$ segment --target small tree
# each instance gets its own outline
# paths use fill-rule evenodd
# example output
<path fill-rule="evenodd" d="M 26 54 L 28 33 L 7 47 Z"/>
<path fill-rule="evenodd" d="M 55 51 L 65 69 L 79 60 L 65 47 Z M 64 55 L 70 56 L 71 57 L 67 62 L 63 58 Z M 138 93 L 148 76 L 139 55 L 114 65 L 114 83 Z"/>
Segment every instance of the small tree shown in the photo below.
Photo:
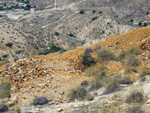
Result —
<path fill-rule="evenodd" d="M 96 13 L 96 10 L 93 10 L 92 13 Z"/>
<path fill-rule="evenodd" d="M 132 19 L 129 21 L 133 23 L 134 20 Z"/>
<path fill-rule="evenodd" d="M 140 22 L 139 21 L 138 26 L 142 26 L 142 22 Z"/>
<path fill-rule="evenodd" d="M 86 49 L 82 57 L 82 64 L 86 67 L 92 66 L 91 65 L 96 63 L 95 59 L 92 58 L 90 54 L 92 51 L 93 50 L 89 48 L 87 49 Z"/>

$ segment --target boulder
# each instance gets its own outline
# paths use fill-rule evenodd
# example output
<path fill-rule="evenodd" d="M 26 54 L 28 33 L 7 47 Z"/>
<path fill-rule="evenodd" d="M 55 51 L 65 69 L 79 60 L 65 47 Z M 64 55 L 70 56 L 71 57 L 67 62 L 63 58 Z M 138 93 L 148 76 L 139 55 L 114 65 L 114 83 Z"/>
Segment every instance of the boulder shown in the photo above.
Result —
<path fill-rule="evenodd" d="M 40 97 L 36 97 L 33 102 L 33 105 L 43 105 L 48 103 L 49 101 L 46 97 L 42 96 Z"/>
<path fill-rule="evenodd" d="M 0 112 L 4 112 L 8 111 L 8 107 L 5 105 L 0 105 Z"/>

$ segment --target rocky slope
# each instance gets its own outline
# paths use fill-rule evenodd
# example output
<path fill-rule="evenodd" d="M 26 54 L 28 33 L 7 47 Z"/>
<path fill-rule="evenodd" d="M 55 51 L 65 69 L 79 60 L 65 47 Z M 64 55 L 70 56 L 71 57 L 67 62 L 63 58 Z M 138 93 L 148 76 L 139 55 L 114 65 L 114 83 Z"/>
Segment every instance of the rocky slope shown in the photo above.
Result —
<path fill-rule="evenodd" d="M 142 87 L 144 91 L 144 98 L 146 99 L 144 103 L 141 107 L 145 112 L 149 112 L 149 89 L 148 91 L 149 83 L 149 77 L 147 76 L 145 82 L 136 82 L 132 85 L 130 84 L 121 86 L 121 91 L 116 91 L 110 94 L 103 95 L 103 91 L 105 91 L 105 87 L 100 88 L 99 90 L 96 90 L 89 92 L 96 98 L 92 101 L 85 101 L 83 102 L 78 100 L 75 102 L 70 103 L 68 96 L 69 91 L 73 88 L 77 87 L 85 80 L 89 81 L 93 80 L 93 77 L 84 76 L 88 73 L 85 73 L 84 67 L 81 62 L 84 51 L 86 47 L 80 47 L 80 48 L 62 53 L 59 52 L 41 56 L 34 56 L 28 59 L 21 60 L 14 63 L 11 63 L 7 66 L 0 67 L 1 71 L 1 80 L 7 80 L 12 83 L 11 94 L 11 98 L 4 98 L 2 101 L 8 105 L 13 107 L 8 108 L 11 110 L 15 110 L 17 105 L 23 112 L 62 112 L 60 111 L 67 112 L 83 112 L 84 109 L 87 112 L 89 112 L 92 110 L 99 109 L 99 107 L 104 105 L 113 109 L 115 105 L 116 106 L 121 109 L 114 109 L 120 112 L 126 112 L 131 104 L 124 103 L 124 96 L 126 97 L 131 88 L 137 87 Z M 144 28 L 139 28 L 127 33 L 112 37 L 106 40 L 91 46 L 92 50 L 101 49 L 98 47 L 105 47 L 109 48 L 115 52 L 115 54 L 119 54 L 122 50 L 133 47 L 140 49 L 141 53 L 137 57 L 140 61 L 140 65 L 134 69 L 138 71 L 132 71 L 127 74 L 125 72 L 126 69 L 125 64 L 120 61 L 111 61 L 105 64 L 106 70 L 107 75 L 115 73 L 115 76 L 119 74 L 124 77 L 129 77 L 131 80 L 138 81 L 140 80 L 140 74 L 145 68 L 148 69 L 150 68 L 149 61 L 149 45 L 150 27 L 142 27 Z M 42 106 L 36 106 L 30 105 L 36 96 L 45 96 L 50 100 L 49 104 Z M 97 60 L 97 55 L 94 53 L 91 53 L 92 57 Z M 12 106 L 13 103 L 16 106 Z M 146 74 L 149 75 L 149 73 Z"/>
<path fill-rule="evenodd" d="M 1 48 L 0 53 L 1 57 L 4 55 L 9 54 L 8 58 L 3 62 L 12 61 L 19 57 L 19 59 L 29 56 L 37 54 L 41 51 L 48 49 L 52 43 L 54 43 L 65 49 L 73 49 L 79 46 L 86 45 L 90 45 L 100 41 L 100 40 L 104 40 L 112 36 L 124 33 L 132 30 L 138 27 L 139 21 L 144 25 L 149 25 L 149 0 L 140 1 L 142 0 L 118 0 L 120 1 L 112 0 L 80 0 L 49 0 L 43 0 L 45 1 L 37 0 L 32 0 L 37 7 L 37 11 L 35 13 L 15 15 L 13 14 L 6 14 L 7 16 L 0 17 L 1 34 L 0 39 L 3 44 L 1 44 Z M 5 47 L 5 44 L 11 42 L 14 44 L 12 49 Z M 15 53 L 20 51 L 19 55 Z M 83 14 L 79 12 L 83 10 Z"/>

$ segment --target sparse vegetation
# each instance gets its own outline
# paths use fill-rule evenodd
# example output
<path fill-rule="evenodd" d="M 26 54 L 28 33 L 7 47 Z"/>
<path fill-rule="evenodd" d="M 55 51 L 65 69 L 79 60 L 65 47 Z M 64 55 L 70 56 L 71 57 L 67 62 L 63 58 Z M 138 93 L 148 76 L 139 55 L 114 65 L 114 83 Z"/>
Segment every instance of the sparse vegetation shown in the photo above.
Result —
<path fill-rule="evenodd" d="M 120 86 L 119 87 L 121 78 L 120 76 L 115 76 L 117 77 L 112 78 L 107 85 L 108 85 L 106 89 L 103 94 L 108 94 L 113 92 L 119 90 Z"/>
<path fill-rule="evenodd" d="M 128 66 L 127 64 L 126 69 L 124 73 L 126 74 L 130 74 L 129 73 L 133 72 L 137 73 L 137 71 L 135 67 L 136 66 Z"/>
<path fill-rule="evenodd" d="M 133 107 L 128 109 L 127 113 L 145 113 L 141 108 L 141 106 L 133 106 Z"/>
<path fill-rule="evenodd" d="M 127 103 L 135 103 L 135 104 L 139 103 L 143 103 L 144 102 L 144 98 L 143 91 L 142 89 L 134 89 L 130 91 L 128 96 L 127 97 L 125 101 Z"/>
<path fill-rule="evenodd" d="M 97 52 L 98 58 L 98 59 L 100 62 L 104 62 L 108 61 L 115 60 L 115 55 L 111 50 L 107 49 L 102 49 Z"/>
<path fill-rule="evenodd" d="M 68 96 L 70 99 L 70 101 L 75 101 L 73 100 L 78 99 L 83 100 L 87 94 L 87 90 L 86 89 L 82 87 L 77 87 L 79 88 L 71 89 L 70 91 L 68 95 Z"/>
<path fill-rule="evenodd" d="M 103 70 L 104 72 L 104 68 L 105 70 L 104 64 L 97 64 L 92 66 L 91 66 L 87 68 L 86 68 L 85 72 L 86 76 L 95 76 L 99 75 L 99 72 L 100 74 Z"/>
<path fill-rule="evenodd" d="M 58 52 L 65 51 L 65 50 L 54 44 L 52 44 L 50 48 L 51 49 L 47 49 L 43 51 L 39 52 L 39 55 L 45 55 L 51 53 Z"/>
<path fill-rule="evenodd" d="M 142 78 L 146 76 L 146 75 L 150 75 L 150 70 L 149 69 L 145 69 L 141 71 L 143 72 L 140 73 L 140 78 Z"/>
<path fill-rule="evenodd" d="M 139 59 L 138 59 L 134 56 L 130 56 L 127 60 L 125 64 L 128 66 L 134 67 L 139 66 L 140 62 Z"/>
<path fill-rule="evenodd" d="M 95 99 L 94 98 L 90 93 L 87 93 L 85 97 L 85 98 L 87 101 L 91 101 Z"/>
<path fill-rule="evenodd" d="M 141 53 L 140 50 L 139 50 L 135 48 L 130 48 L 127 50 L 127 54 L 130 55 L 139 55 Z"/>

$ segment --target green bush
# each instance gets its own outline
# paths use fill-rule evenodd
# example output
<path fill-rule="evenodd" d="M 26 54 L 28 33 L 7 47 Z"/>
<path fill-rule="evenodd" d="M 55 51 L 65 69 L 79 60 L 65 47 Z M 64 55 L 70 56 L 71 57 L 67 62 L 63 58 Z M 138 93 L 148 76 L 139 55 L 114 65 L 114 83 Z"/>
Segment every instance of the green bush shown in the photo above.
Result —
<path fill-rule="evenodd" d="M 64 49 L 60 48 L 61 47 L 54 45 L 56 44 L 52 44 L 50 48 L 51 49 L 47 49 L 43 51 L 39 52 L 39 55 L 45 55 L 50 53 L 59 52 L 66 51 Z"/>
<path fill-rule="evenodd" d="M 96 21 L 94 20 L 98 19 L 98 16 L 96 16 L 92 18 L 91 21 Z"/>
<path fill-rule="evenodd" d="M 11 48 L 13 45 L 14 44 L 10 42 L 4 45 L 7 46 Z"/>
<path fill-rule="evenodd" d="M 87 94 L 87 90 L 84 88 L 80 87 L 75 89 L 70 90 L 69 94 L 68 95 L 69 99 L 70 97 L 70 101 L 72 101 L 76 99 L 81 99 L 81 100 L 85 99 L 85 97 Z"/>
<path fill-rule="evenodd" d="M 8 56 L 8 54 L 6 54 L 1 56 L 4 58 L 7 58 Z"/>
<path fill-rule="evenodd" d="M 96 63 L 95 59 L 92 58 L 90 54 L 91 54 L 92 50 L 93 49 L 87 48 L 84 53 L 82 57 L 82 64 L 86 67 L 88 67 L 94 64 L 96 64 Z"/>
<path fill-rule="evenodd" d="M 96 13 L 96 10 L 93 10 L 92 13 Z"/>
<path fill-rule="evenodd" d="M 139 21 L 138 26 L 142 26 L 142 22 L 140 22 Z"/>
<path fill-rule="evenodd" d="M 85 13 L 84 10 L 80 10 L 79 14 L 84 14 Z"/>
<path fill-rule="evenodd" d="M 102 49 L 97 52 L 98 58 L 99 61 L 102 62 L 108 61 L 115 60 L 115 54 L 111 51 L 108 49 Z"/>
<path fill-rule="evenodd" d="M 131 48 L 127 50 L 127 54 L 130 55 L 139 55 L 141 52 L 137 49 L 135 48 Z"/>
<path fill-rule="evenodd" d="M 104 90 L 103 94 L 107 94 L 112 93 L 115 91 L 118 91 L 120 87 L 120 85 L 121 77 L 119 76 L 115 76 L 113 79 L 112 77 L 108 84 L 105 91 Z"/>
<path fill-rule="evenodd" d="M 134 92 L 132 92 L 127 98 L 125 102 L 128 103 L 140 103 L 144 101 L 144 97 L 142 92 L 136 91 Z"/>
<path fill-rule="evenodd" d="M 149 25 L 146 23 L 143 24 L 144 28 L 145 27 Z"/>
<path fill-rule="evenodd" d="M 94 98 L 90 93 L 87 93 L 85 97 L 85 98 L 87 101 L 91 101 L 95 99 Z"/>
<path fill-rule="evenodd" d="M 146 15 L 149 15 L 149 12 L 147 10 Z"/>
<path fill-rule="evenodd" d="M 140 62 L 139 59 L 138 59 L 134 56 L 130 56 L 127 60 L 125 64 L 128 66 L 134 67 L 139 66 Z"/>
<path fill-rule="evenodd" d="M 54 35 L 59 36 L 59 33 L 57 32 L 54 33 L 56 34 Z"/>
<path fill-rule="evenodd" d="M 67 35 L 71 37 L 76 37 L 73 33 L 71 33 L 69 34 Z"/>
<path fill-rule="evenodd" d="M 99 10 L 99 14 L 102 14 L 104 12 L 100 11 Z"/>
<path fill-rule="evenodd" d="M 117 58 L 118 61 L 124 60 L 125 59 L 127 55 L 126 51 L 122 51 Z"/>
<path fill-rule="evenodd" d="M 131 19 L 130 22 L 133 22 L 135 20 Z"/>

